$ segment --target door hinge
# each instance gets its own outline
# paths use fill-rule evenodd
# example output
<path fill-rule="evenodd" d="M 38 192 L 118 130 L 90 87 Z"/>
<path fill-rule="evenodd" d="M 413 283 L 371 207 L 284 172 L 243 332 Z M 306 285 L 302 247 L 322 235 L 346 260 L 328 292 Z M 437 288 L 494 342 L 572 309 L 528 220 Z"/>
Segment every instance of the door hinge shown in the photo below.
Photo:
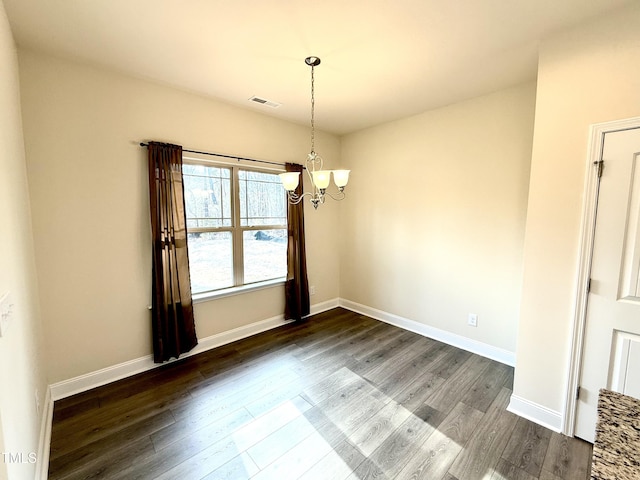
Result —
<path fill-rule="evenodd" d="M 579 386 L 577 386 L 576 391 L 576 397 L 574 398 L 579 399 L 580 395 L 581 387 Z"/>
<path fill-rule="evenodd" d="M 591 278 L 589 278 L 587 282 L 586 292 L 589 293 L 590 293 L 591 287 Z"/>
<path fill-rule="evenodd" d="M 598 178 L 601 178 L 602 176 L 604 166 L 604 162 L 605 161 L 602 160 L 594 162 L 594 165 L 597 166 L 597 174 Z"/>

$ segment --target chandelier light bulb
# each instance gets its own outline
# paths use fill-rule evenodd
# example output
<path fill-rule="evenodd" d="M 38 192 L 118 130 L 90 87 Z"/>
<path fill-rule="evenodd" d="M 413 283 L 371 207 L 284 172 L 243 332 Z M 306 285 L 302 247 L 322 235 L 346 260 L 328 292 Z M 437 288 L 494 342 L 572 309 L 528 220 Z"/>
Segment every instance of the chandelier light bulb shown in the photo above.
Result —
<path fill-rule="evenodd" d="M 343 188 L 348 184 L 350 170 L 334 170 L 333 173 L 334 182 L 338 188 Z"/>
<path fill-rule="evenodd" d="M 279 174 L 283 186 L 286 190 L 290 192 L 294 191 L 297 187 L 299 183 L 299 178 L 300 172 L 288 172 L 286 173 Z"/>
<path fill-rule="evenodd" d="M 331 171 L 325 170 L 321 170 L 312 172 L 313 180 L 314 185 L 319 189 L 324 190 L 329 186 L 330 181 L 330 177 Z"/>

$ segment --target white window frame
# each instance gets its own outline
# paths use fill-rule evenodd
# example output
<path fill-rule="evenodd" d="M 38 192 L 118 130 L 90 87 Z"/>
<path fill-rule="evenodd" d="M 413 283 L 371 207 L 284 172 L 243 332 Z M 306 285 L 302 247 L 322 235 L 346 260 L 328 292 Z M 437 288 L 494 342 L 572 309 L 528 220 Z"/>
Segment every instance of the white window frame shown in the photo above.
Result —
<path fill-rule="evenodd" d="M 218 162 L 197 158 L 183 156 L 183 165 L 202 165 L 211 167 L 231 169 L 230 193 L 232 226 L 208 227 L 195 227 L 187 228 L 187 233 L 224 232 L 230 232 L 232 236 L 233 269 L 234 285 L 230 287 L 192 294 L 193 302 L 197 303 L 216 298 L 224 297 L 281 285 L 287 280 L 285 276 L 247 284 L 244 283 L 244 249 L 243 240 L 245 231 L 275 230 L 287 229 L 287 223 L 280 225 L 255 225 L 241 226 L 240 207 L 240 183 L 239 174 L 240 170 L 251 171 L 273 174 L 283 173 L 285 169 L 262 168 L 240 162 L 236 163 Z M 283 196 L 286 200 L 286 192 L 283 187 Z"/>

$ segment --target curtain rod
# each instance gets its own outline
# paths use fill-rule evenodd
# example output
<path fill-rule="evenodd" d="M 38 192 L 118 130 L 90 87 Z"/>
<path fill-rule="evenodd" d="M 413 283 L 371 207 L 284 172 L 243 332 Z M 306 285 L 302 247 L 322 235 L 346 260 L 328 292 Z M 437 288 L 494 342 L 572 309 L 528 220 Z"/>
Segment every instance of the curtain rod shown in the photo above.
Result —
<path fill-rule="evenodd" d="M 269 161 L 229 155 L 215 153 L 209 152 L 186 149 L 183 148 L 183 152 L 193 153 L 224 158 L 233 159 L 239 161 L 247 161 L 268 164 L 282 166 L 286 165 L 283 163 Z M 139 145 L 142 147 L 148 147 L 150 144 L 142 142 Z"/>

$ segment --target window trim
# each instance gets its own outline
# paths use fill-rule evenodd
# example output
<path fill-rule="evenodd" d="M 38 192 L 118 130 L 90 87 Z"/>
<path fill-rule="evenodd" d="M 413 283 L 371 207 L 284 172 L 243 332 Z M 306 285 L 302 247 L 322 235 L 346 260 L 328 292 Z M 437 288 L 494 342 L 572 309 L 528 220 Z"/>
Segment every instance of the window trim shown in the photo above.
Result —
<path fill-rule="evenodd" d="M 231 232 L 232 236 L 233 274 L 234 285 L 229 287 L 205 291 L 192 294 L 193 303 L 198 303 L 213 299 L 236 295 L 253 291 L 284 285 L 286 278 L 286 273 L 284 276 L 250 283 L 244 283 L 244 249 L 243 240 L 245 231 L 274 230 L 287 230 L 287 223 L 280 225 L 241 225 L 240 200 L 240 189 L 239 170 L 245 170 L 271 174 L 285 172 L 284 168 L 255 167 L 242 161 L 234 162 L 216 161 L 189 155 L 183 155 L 183 164 L 198 165 L 221 168 L 226 168 L 231 170 L 230 194 L 231 198 L 231 210 L 232 226 L 198 227 L 187 228 L 187 233 L 220 232 Z M 286 191 L 282 194 L 286 199 Z"/>
<path fill-rule="evenodd" d="M 238 295 L 260 290 L 284 286 L 286 282 L 286 277 L 280 277 L 275 279 L 266 280 L 249 284 L 204 292 L 192 294 L 192 302 L 195 304 L 217 299 Z"/>

